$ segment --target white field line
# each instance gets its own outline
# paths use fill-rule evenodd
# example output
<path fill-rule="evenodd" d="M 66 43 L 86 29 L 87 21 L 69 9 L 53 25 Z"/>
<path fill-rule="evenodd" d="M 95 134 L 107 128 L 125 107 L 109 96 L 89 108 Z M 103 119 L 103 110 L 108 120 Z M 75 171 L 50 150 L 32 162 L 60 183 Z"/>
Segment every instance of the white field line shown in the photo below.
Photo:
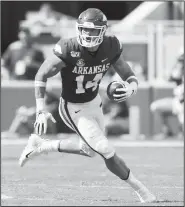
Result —
<path fill-rule="evenodd" d="M 108 141 L 116 147 L 184 147 L 184 145 L 183 141 L 121 141 L 119 140 L 117 141 L 110 140 Z M 1 142 L 2 145 L 25 145 L 27 143 L 27 139 L 21 139 L 17 140 L 11 139 L 2 139 Z"/>

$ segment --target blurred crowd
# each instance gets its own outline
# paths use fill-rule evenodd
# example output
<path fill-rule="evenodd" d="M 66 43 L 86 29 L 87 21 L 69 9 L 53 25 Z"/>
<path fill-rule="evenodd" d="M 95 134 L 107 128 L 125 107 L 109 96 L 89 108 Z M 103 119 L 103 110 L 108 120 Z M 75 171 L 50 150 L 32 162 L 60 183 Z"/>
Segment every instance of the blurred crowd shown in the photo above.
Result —
<path fill-rule="evenodd" d="M 1 80 L 34 80 L 35 75 L 45 58 L 43 53 L 37 46 L 33 41 L 33 37 L 32 37 L 29 29 L 27 28 L 20 28 L 19 32 L 18 33 L 18 40 L 10 44 L 4 53 L 3 53 L 1 61 Z"/>
<path fill-rule="evenodd" d="M 2 56 L 1 61 L 1 80 L 34 80 L 35 75 L 40 66 L 45 59 L 45 55 L 42 49 L 35 43 L 35 38 L 48 31 L 52 36 L 51 32 L 56 30 L 52 29 L 57 27 L 63 16 L 58 12 L 55 11 L 50 4 L 45 3 L 41 5 L 41 6 L 39 11 L 32 12 L 28 11 L 25 16 L 26 16 L 25 20 L 19 22 L 18 40 L 10 44 L 5 51 Z M 49 32 L 48 30 L 49 27 Z"/>

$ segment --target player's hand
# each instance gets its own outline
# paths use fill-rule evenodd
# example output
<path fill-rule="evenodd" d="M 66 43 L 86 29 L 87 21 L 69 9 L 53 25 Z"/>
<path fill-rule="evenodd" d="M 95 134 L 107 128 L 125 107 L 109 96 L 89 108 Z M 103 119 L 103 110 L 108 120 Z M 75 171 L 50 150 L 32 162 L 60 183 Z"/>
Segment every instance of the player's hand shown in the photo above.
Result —
<path fill-rule="evenodd" d="M 127 99 L 134 93 L 128 82 L 124 81 L 124 83 L 125 87 L 123 88 L 118 88 L 116 89 L 114 94 L 113 96 L 115 101 L 119 102 L 118 103 L 126 100 Z"/>
<path fill-rule="evenodd" d="M 49 119 L 53 122 L 56 123 L 56 121 L 52 115 L 51 113 L 43 111 L 39 111 L 41 112 L 38 112 L 36 116 L 36 120 L 34 124 L 35 132 L 39 135 L 46 134 L 47 128 L 47 122 Z"/>

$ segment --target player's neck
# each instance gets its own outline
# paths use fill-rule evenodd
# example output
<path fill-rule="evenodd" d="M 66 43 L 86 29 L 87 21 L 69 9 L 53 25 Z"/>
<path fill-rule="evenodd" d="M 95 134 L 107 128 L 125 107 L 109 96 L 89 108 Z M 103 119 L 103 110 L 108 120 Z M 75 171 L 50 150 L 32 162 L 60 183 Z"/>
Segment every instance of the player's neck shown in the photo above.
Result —
<path fill-rule="evenodd" d="M 86 49 L 90 52 L 96 52 L 98 50 L 99 46 L 98 44 L 97 46 L 89 48 Z"/>

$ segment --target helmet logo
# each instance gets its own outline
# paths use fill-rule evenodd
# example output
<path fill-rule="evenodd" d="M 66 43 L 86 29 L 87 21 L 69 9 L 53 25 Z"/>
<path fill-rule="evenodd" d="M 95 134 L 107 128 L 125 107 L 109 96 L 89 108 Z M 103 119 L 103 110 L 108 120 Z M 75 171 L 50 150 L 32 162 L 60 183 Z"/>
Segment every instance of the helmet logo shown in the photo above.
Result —
<path fill-rule="evenodd" d="M 77 66 L 82 67 L 85 65 L 85 61 L 83 59 L 79 59 L 76 64 Z"/>
<path fill-rule="evenodd" d="M 93 28 L 95 27 L 94 23 L 92 22 L 84 22 L 83 25 L 84 27 Z"/>

